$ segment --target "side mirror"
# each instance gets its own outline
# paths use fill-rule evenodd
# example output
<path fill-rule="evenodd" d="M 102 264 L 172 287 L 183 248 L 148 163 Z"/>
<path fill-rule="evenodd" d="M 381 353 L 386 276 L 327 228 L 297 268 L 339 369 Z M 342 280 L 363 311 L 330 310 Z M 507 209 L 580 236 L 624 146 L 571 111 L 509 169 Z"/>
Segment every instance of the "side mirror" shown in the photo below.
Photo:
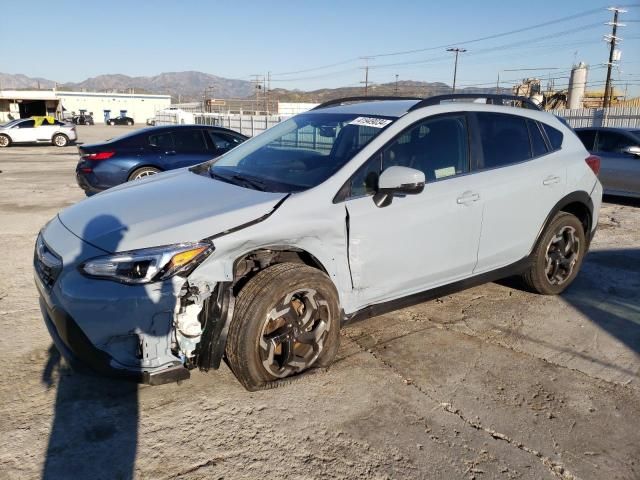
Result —
<path fill-rule="evenodd" d="M 373 198 L 375 204 L 379 207 L 383 207 L 387 206 L 391 203 L 394 196 L 400 196 L 418 194 L 424 190 L 425 182 L 425 177 L 424 172 L 412 168 L 400 166 L 391 166 L 382 172 L 379 178 L 378 185 L 378 190 Z"/>
<path fill-rule="evenodd" d="M 622 149 L 622 152 L 629 155 L 636 156 L 640 156 L 640 146 L 630 146 Z"/>

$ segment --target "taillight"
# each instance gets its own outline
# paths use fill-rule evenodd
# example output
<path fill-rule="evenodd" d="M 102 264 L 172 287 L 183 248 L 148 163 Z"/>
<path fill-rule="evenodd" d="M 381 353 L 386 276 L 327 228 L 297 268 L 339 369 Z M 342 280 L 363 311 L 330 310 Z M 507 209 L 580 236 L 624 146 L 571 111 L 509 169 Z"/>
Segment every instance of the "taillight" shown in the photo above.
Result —
<path fill-rule="evenodd" d="M 107 151 L 103 152 L 99 152 L 87 154 L 83 154 L 82 158 L 88 160 L 103 160 L 108 159 L 114 156 L 116 152 L 112 151 Z"/>
<path fill-rule="evenodd" d="M 588 166 L 589 166 L 596 176 L 598 176 L 600 171 L 601 161 L 600 157 L 593 155 L 589 155 L 585 160 Z"/>

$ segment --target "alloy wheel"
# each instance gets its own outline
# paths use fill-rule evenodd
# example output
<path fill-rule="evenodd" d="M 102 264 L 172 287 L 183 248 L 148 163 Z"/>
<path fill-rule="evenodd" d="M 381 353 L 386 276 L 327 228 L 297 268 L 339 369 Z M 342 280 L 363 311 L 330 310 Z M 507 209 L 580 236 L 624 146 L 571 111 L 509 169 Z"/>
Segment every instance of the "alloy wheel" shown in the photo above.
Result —
<path fill-rule="evenodd" d="M 149 176 L 154 175 L 157 173 L 155 170 L 149 170 L 143 170 L 136 174 L 133 178 L 133 180 L 136 180 L 144 178 Z"/>
<path fill-rule="evenodd" d="M 548 281 L 554 285 L 560 285 L 567 281 L 572 275 L 575 266 L 578 260 L 580 252 L 580 240 L 574 227 L 568 226 L 564 226 L 553 236 L 546 248 L 545 263 L 545 273 Z"/>
<path fill-rule="evenodd" d="M 287 295 L 272 309 L 265 320 L 259 342 L 260 357 L 263 365 L 267 372 L 277 378 L 281 378 L 308 368 L 317 360 L 323 349 L 325 339 L 329 331 L 330 326 L 329 317 L 329 304 L 314 290 L 298 290 Z"/>
<path fill-rule="evenodd" d="M 0 136 L 0 147 L 7 147 L 9 144 L 9 139 L 5 136 Z"/>

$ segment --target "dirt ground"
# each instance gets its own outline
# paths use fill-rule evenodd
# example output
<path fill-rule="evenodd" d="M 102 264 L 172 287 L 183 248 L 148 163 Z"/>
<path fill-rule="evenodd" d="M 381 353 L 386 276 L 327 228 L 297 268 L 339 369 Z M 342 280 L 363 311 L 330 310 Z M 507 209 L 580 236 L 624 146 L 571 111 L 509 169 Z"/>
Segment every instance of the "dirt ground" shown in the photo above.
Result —
<path fill-rule="evenodd" d="M 149 387 L 74 373 L 61 364 L 42 322 L 32 277 L 32 251 L 36 233 L 56 212 L 84 198 L 73 177 L 77 156 L 75 147 L 31 146 L 0 150 L 0 299 L 0 354 L 6 368 L 0 377 L 0 478 L 185 479 L 305 478 L 586 479 L 640 479 L 640 202 L 609 200 L 603 205 L 598 233 L 577 282 L 560 297 L 537 296 L 517 289 L 515 283 L 489 284 L 350 326 L 343 331 L 338 361 L 328 372 L 305 377 L 285 387 L 257 393 L 246 393 L 226 367 L 206 374 L 196 371 L 186 383 Z M 126 132 L 127 127 L 79 127 L 80 141 L 91 142 Z"/>

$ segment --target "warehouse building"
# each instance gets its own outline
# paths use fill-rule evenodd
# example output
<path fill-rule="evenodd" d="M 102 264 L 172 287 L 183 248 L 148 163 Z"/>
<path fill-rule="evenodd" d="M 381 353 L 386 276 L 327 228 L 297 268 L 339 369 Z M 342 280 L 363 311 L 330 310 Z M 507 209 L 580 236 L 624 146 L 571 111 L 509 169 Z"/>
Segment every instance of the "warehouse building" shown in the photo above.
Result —
<path fill-rule="evenodd" d="M 96 123 L 104 122 L 106 119 L 124 115 L 134 118 L 135 123 L 145 123 L 147 119 L 155 116 L 156 111 L 168 108 L 172 104 L 170 95 L 123 93 L 79 92 L 52 90 L 0 90 L 0 122 L 5 122 L 15 118 L 26 118 L 36 115 L 50 115 L 59 118 L 66 118 L 82 112 L 92 114 Z"/>

